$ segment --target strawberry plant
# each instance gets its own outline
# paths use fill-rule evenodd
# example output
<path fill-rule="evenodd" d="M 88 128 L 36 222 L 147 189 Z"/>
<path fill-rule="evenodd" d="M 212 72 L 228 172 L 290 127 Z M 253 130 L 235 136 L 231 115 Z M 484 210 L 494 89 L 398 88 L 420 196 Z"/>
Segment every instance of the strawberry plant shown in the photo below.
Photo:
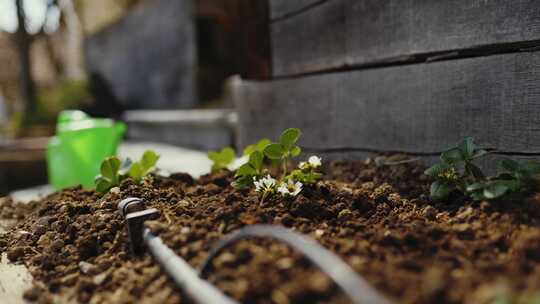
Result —
<path fill-rule="evenodd" d="M 441 162 L 432 166 L 425 171 L 425 174 L 435 179 L 431 185 L 430 194 L 433 199 L 440 200 L 446 198 L 452 191 L 458 191 L 467 196 L 475 200 L 490 200 L 509 195 L 519 195 L 529 192 L 535 188 L 537 183 L 537 175 L 540 174 L 540 163 L 534 162 L 519 162 L 509 159 L 504 159 L 500 161 L 499 166 L 503 171 L 495 176 L 488 176 L 487 178 L 480 168 L 473 163 L 473 161 L 487 154 L 486 150 L 478 149 L 471 138 L 467 138 L 456 146 L 449 149 L 443 152 L 440 157 Z"/>
<path fill-rule="evenodd" d="M 284 131 L 279 138 L 279 142 L 275 143 L 268 144 L 264 149 L 264 154 L 270 159 L 279 161 L 281 163 L 283 170 L 283 175 L 286 175 L 287 171 L 288 161 L 290 157 L 294 157 L 298 156 L 301 152 L 301 148 L 295 144 L 301 136 L 300 130 L 296 128 L 289 128 Z"/>
<path fill-rule="evenodd" d="M 321 165 L 321 159 L 316 156 L 311 156 L 307 162 L 300 162 L 297 168 L 287 174 L 288 161 L 293 157 L 298 156 L 301 152 L 301 148 L 296 144 L 301 135 L 300 129 L 291 128 L 285 130 L 281 135 L 278 142 L 274 143 L 267 139 L 264 139 L 255 144 L 249 146 L 244 150 L 244 154 L 248 157 L 248 161 L 238 168 L 235 173 L 235 179 L 233 186 L 239 188 L 244 188 L 254 185 L 256 192 L 261 193 L 260 204 L 270 195 L 280 194 L 285 197 L 293 197 L 299 194 L 303 190 L 303 185 L 314 183 L 323 176 L 318 171 Z M 277 180 L 268 174 L 269 170 L 267 167 L 275 165 L 282 167 L 280 176 Z"/>
<path fill-rule="evenodd" d="M 146 150 L 143 154 L 140 160 L 136 162 L 132 162 L 129 158 L 122 163 L 118 157 L 114 156 L 108 157 L 103 160 L 100 167 L 100 174 L 95 178 L 96 191 L 104 193 L 114 187 L 119 185 L 125 178 L 129 177 L 138 183 L 142 181 L 142 179 L 154 169 L 159 157 L 159 155 L 150 150 Z"/>
<path fill-rule="evenodd" d="M 236 154 L 233 148 L 229 147 L 225 147 L 220 151 L 212 151 L 208 152 L 207 156 L 213 163 L 211 169 L 214 172 L 223 169 L 227 168 L 234 160 L 236 158 Z"/>

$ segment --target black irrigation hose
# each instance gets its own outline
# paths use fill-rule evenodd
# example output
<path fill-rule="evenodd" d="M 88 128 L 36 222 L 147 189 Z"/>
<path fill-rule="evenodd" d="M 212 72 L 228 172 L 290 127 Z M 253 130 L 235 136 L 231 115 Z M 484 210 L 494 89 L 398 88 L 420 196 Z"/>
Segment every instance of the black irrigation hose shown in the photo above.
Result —
<path fill-rule="evenodd" d="M 159 215 L 159 211 L 155 208 L 145 209 L 141 198 L 129 197 L 118 203 L 118 210 L 125 219 L 130 243 L 130 248 L 133 254 L 141 254 L 144 250 L 145 244 L 153 257 L 161 267 L 168 275 L 195 303 L 204 304 L 208 303 L 215 304 L 238 304 L 238 302 L 227 296 L 214 286 L 208 282 L 200 278 L 196 270 L 189 265 L 185 260 L 175 254 L 175 252 L 165 245 L 160 237 L 154 235 L 149 229 L 144 227 L 144 222 Z"/>
<path fill-rule="evenodd" d="M 185 261 L 174 253 L 171 249 L 166 246 L 160 238 L 152 234 L 149 229 L 144 229 L 143 235 L 144 241 L 147 247 L 156 261 L 160 264 L 161 268 L 183 289 L 195 303 L 222 304 L 238 304 L 238 302 L 228 297 L 213 285 L 200 278 L 195 270 Z"/>
<path fill-rule="evenodd" d="M 305 255 L 313 264 L 317 266 L 336 283 L 351 300 L 357 304 L 388 304 L 391 302 L 378 292 L 365 280 L 359 276 L 344 262 L 334 254 L 311 240 L 299 234 L 282 227 L 266 225 L 254 225 L 245 227 L 226 236 L 217 243 L 211 250 L 208 256 L 200 268 L 200 277 L 204 278 L 211 265 L 211 261 L 217 256 L 226 248 L 236 242 L 243 239 L 258 237 L 275 239 L 283 242 Z"/>

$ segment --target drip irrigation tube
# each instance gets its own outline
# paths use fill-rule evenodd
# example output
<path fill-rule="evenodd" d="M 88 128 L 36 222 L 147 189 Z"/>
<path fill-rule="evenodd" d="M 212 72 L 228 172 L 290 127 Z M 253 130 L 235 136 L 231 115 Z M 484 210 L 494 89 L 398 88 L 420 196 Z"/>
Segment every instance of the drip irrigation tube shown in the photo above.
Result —
<path fill-rule="evenodd" d="M 154 208 L 148 209 L 144 209 L 143 200 L 135 197 L 130 197 L 121 201 L 118 205 L 118 210 L 125 219 L 127 228 L 131 251 L 135 255 L 143 253 L 145 245 L 159 265 L 167 274 L 195 303 L 204 304 L 238 304 L 238 302 L 227 296 L 214 286 L 200 277 L 195 269 L 190 266 L 185 260 L 175 254 L 174 251 L 165 245 L 160 237 L 154 235 L 149 229 L 144 227 L 144 222 L 159 215 L 159 211 Z"/>
<path fill-rule="evenodd" d="M 297 233 L 291 231 L 285 228 L 267 225 L 254 225 L 245 227 L 230 234 L 221 239 L 211 250 L 208 256 L 200 268 L 200 277 L 204 278 L 206 274 L 211 267 L 211 261 L 217 256 L 226 248 L 240 240 L 254 237 L 269 238 L 275 239 L 285 243 L 306 256 L 313 264 L 317 266 L 336 283 L 353 302 L 357 304 L 389 304 L 391 302 L 378 292 L 365 280 L 358 275 L 344 262 L 334 254 L 311 240 Z"/>
<path fill-rule="evenodd" d="M 238 304 L 238 302 L 228 297 L 213 285 L 200 278 L 195 270 L 185 261 L 174 253 L 171 249 L 166 246 L 160 238 L 152 234 L 149 229 L 145 229 L 143 233 L 144 242 L 154 258 L 160 265 L 163 270 L 168 274 L 178 286 L 187 293 L 189 297 L 197 303 L 220 304 Z"/>

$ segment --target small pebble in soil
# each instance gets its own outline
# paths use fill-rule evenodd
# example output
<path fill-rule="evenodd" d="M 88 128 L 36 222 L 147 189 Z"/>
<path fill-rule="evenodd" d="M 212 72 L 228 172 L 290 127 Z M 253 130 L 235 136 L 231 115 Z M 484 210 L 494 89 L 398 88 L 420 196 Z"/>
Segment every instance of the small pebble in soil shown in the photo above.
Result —
<path fill-rule="evenodd" d="M 25 248 L 23 247 L 17 246 L 7 251 L 7 257 L 10 261 L 15 262 L 19 259 L 23 257 L 25 253 Z"/>
<path fill-rule="evenodd" d="M 80 261 L 78 265 L 82 273 L 87 274 L 93 274 L 97 271 L 97 267 L 94 265 L 90 263 L 84 261 Z"/>

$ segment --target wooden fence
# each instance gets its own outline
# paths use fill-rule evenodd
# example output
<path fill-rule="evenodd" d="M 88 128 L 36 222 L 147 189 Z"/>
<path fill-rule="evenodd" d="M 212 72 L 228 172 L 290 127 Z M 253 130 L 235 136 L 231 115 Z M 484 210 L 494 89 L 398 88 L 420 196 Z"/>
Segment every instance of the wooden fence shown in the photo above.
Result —
<path fill-rule="evenodd" d="M 474 137 L 479 144 L 502 154 L 527 158 L 540 156 L 540 46 L 540 4 L 534 0 L 455 0 L 443 1 L 420 0 L 267 0 L 267 33 L 258 37 L 270 40 L 270 72 L 238 82 L 231 89 L 239 114 L 237 144 L 242 147 L 264 136 L 274 138 L 286 127 L 299 127 L 305 132 L 301 144 L 308 150 L 330 155 L 363 155 L 367 152 L 405 152 L 413 155 L 432 156 L 468 135 Z"/>

